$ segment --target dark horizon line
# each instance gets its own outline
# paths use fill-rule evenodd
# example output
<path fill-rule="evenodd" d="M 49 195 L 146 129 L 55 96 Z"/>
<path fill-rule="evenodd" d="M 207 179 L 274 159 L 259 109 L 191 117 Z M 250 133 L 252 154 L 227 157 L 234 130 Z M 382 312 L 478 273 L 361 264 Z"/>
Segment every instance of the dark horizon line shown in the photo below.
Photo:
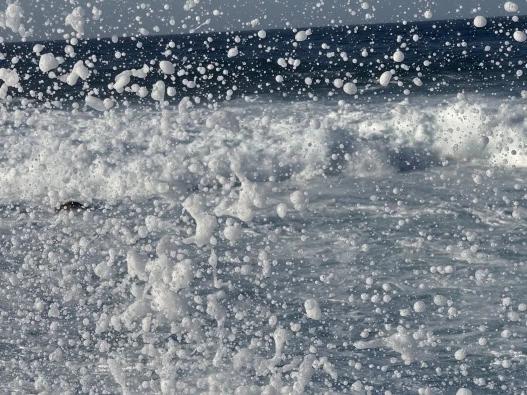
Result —
<path fill-rule="evenodd" d="M 370 23 L 358 24 L 344 24 L 316 26 L 290 27 L 263 29 L 231 30 L 210 31 L 160 34 L 154 34 L 145 36 L 138 34 L 136 35 L 118 36 L 119 40 L 136 40 L 141 37 L 145 40 L 168 37 L 191 37 L 209 34 L 242 34 L 247 35 L 253 33 L 255 34 L 261 30 L 265 30 L 267 33 L 272 32 L 280 32 L 294 29 L 301 30 L 315 29 L 336 28 L 350 28 L 364 26 L 406 26 L 412 24 L 426 24 L 454 22 L 458 23 L 464 21 L 473 21 L 474 18 L 465 18 L 420 20 L 406 21 L 405 25 L 403 21 L 395 22 Z M 34 40 L 4 42 L 0 45 L 23 45 L 31 43 L 35 44 L 44 43 L 58 43 L 65 42 L 69 39 L 50 39 L 46 40 L 40 39 Z M 486 17 L 488 21 L 503 20 L 509 20 L 514 16 L 521 18 L 527 17 L 527 14 L 516 15 L 511 15 Z M 103 37 L 77 38 L 79 42 L 102 41 L 111 40 L 112 36 L 107 36 Z"/>

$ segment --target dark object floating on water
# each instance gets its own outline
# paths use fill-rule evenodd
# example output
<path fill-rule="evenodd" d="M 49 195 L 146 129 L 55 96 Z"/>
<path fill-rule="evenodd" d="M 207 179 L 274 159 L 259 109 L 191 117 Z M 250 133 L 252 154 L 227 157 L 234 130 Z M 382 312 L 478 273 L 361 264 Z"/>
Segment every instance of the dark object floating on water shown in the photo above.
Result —
<path fill-rule="evenodd" d="M 68 211 L 66 212 L 73 211 L 77 211 L 86 210 L 90 207 L 75 201 L 69 201 L 67 202 L 62 204 L 58 207 L 55 208 L 55 212 L 58 213 L 62 211 Z"/>

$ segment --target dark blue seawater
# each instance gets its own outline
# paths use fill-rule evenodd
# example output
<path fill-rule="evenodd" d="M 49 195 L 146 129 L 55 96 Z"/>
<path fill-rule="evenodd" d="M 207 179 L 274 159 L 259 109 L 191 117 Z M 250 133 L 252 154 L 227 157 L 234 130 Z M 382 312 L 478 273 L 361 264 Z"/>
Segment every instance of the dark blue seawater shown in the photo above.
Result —
<path fill-rule="evenodd" d="M 520 91 L 526 83 L 516 76 L 516 71 L 524 68 L 523 62 L 527 54 L 527 46 L 512 39 L 512 32 L 527 28 L 527 18 L 521 17 L 517 23 L 508 18 L 490 18 L 485 28 L 476 28 L 471 20 L 461 20 L 312 28 L 312 35 L 305 41 L 293 46 L 295 33 L 291 30 L 269 30 L 265 39 L 260 39 L 255 31 L 208 33 L 167 36 L 144 36 L 121 38 L 114 44 L 110 38 L 84 40 L 75 46 L 76 57 L 66 57 L 62 69 L 67 73 L 78 60 L 93 60 L 95 70 L 84 90 L 97 88 L 101 98 L 125 96 L 134 101 L 144 101 L 128 91 L 118 95 L 107 87 L 117 74 L 125 70 L 142 68 L 146 64 L 152 68 L 146 79 L 132 78 L 130 85 L 150 86 L 160 79 L 178 90 L 174 100 L 178 100 L 185 96 L 205 96 L 212 93 L 210 100 L 217 101 L 225 98 L 227 90 L 237 87 L 231 98 L 249 95 L 271 95 L 288 99 L 304 99 L 311 93 L 319 98 L 346 95 L 332 86 L 334 78 L 356 79 L 360 98 L 402 96 L 406 87 L 413 93 L 430 95 L 439 93 L 466 92 L 482 92 L 493 95 L 506 95 Z M 30 90 L 43 92 L 42 100 L 59 100 L 71 103 L 82 98 L 82 84 L 72 87 L 55 79 L 45 78 L 38 68 L 38 57 L 31 51 L 35 42 L 27 43 L 4 43 L 2 51 L 7 54 L 0 66 L 9 68 L 12 56 L 20 56 L 16 69 L 24 78 L 24 91 L 14 96 L 27 96 Z M 184 75 L 171 78 L 162 74 L 156 63 L 162 60 L 171 60 L 177 70 L 184 70 Z M 382 88 L 377 82 L 381 73 L 394 68 L 401 87 L 394 78 L 388 88 Z M 402 43 L 406 44 L 404 64 L 410 67 L 405 70 L 391 59 L 391 55 Z M 65 41 L 47 41 L 42 53 L 51 52 L 58 56 L 64 51 Z M 277 62 L 279 58 L 301 60 L 298 67 L 281 67 Z M 239 56 L 227 58 L 228 48 L 238 46 Z M 424 85 L 420 88 L 411 83 L 419 71 Z M 170 56 L 163 55 L 170 40 L 176 44 Z M 189 89 L 181 83 L 182 79 L 196 82 L 196 88 Z M 202 75 L 196 69 L 211 64 L 215 67 Z M 284 76 L 284 83 L 275 82 L 276 75 Z M 303 81 L 307 77 L 312 78 L 313 84 L 309 86 Z M 114 56 L 117 51 L 126 54 L 118 59 Z M 369 52 L 366 58 L 360 54 L 365 48 Z M 417 42 L 412 39 L 414 35 L 420 36 Z M 340 55 L 345 52 L 347 59 Z"/>

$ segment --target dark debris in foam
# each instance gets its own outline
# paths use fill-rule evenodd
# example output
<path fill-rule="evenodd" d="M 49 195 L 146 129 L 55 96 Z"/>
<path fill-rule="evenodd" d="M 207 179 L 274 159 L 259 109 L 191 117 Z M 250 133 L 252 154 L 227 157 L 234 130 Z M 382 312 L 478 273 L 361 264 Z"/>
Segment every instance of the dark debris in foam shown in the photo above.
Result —
<path fill-rule="evenodd" d="M 55 212 L 58 213 L 65 211 L 67 212 L 74 211 L 83 211 L 87 210 L 91 208 L 91 206 L 80 203 L 76 201 L 68 201 L 55 208 Z"/>

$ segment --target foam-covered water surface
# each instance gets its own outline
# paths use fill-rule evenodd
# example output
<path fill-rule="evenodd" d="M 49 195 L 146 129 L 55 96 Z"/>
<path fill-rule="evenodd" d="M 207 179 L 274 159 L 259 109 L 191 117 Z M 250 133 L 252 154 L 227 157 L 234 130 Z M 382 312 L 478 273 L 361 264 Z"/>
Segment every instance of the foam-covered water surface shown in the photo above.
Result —
<path fill-rule="evenodd" d="M 481 163 L 492 166 L 524 167 L 525 105 L 523 101 L 503 101 L 461 95 L 426 99 L 414 98 L 395 103 L 356 104 L 344 101 L 283 103 L 264 100 L 232 102 L 211 110 L 185 97 L 178 106 L 160 111 L 135 107 L 99 115 L 95 113 L 76 113 L 38 109 L 3 113 L 4 132 L 1 137 L 4 148 L 0 164 L 1 194 L 3 199 L 20 199 L 42 196 L 54 205 L 58 199 L 115 199 L 163 196 L 167 199 L 176 199 L 187 191 L 227 182 L 234 162 L 243 168 L 244 177 L 257 182 L 292 180 L 303 183 L 319 176 L 341 175 L 353 178 L 371 174 L 389 174 L 394 172 L 419 170 L 446 165 L 447 161 Z"/>
<path fill-rule="evenodd" d="M 301 393 L 364 393 L 368 391 L 451 393 L 464 386 L 488 393 L 521 392 L 524 384 L 525 284 L 525 191 L 523 163 L 523 102 L 497 103 L 488 98 L 453 96 L 423 101 L 357 105 L 338 101 L 282 103 L 234 101 L 211 110 L 185 99 L 175 108 L 156 110 L 137 107 L 103 114 L 27 110 L 19 123 L 16 112 L 5 113 L 1 170 L 2 194 L 2 311 L 2 387 L 4 391 L 63 393 L 91 392 L 248 394 Z M 82 201 L 86 208 L 55 213 L 54 207 L 67 200 Z"/>

